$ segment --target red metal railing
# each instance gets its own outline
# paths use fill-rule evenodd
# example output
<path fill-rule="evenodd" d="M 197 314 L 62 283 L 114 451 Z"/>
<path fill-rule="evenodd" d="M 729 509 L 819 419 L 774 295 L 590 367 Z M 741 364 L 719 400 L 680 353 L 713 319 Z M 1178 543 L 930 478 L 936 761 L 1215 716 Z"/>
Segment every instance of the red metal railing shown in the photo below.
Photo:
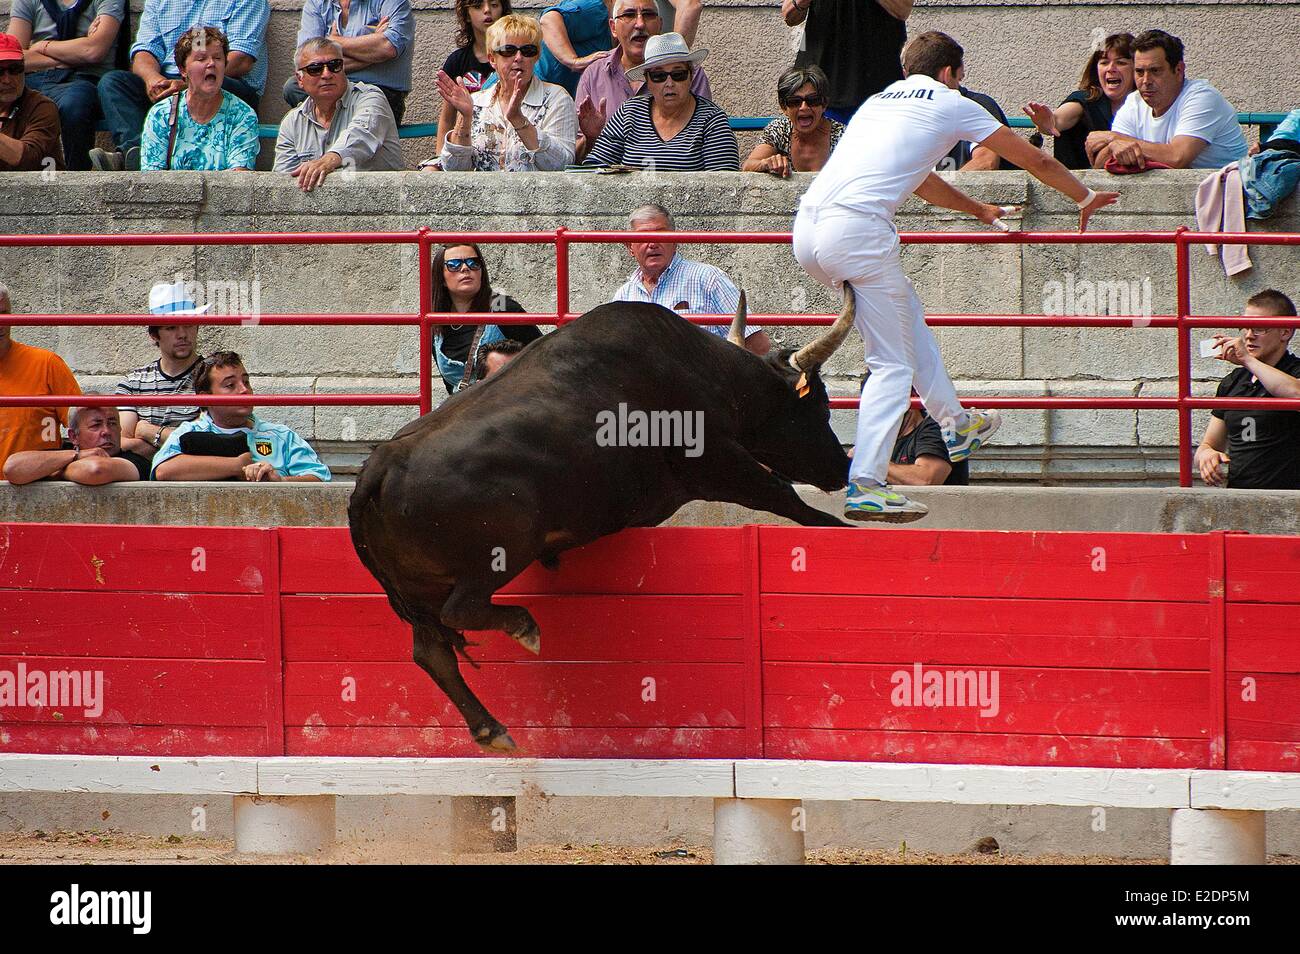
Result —
<path fill-rule="evenodd" d="M 433 327 L 454 318 L 457 323 L 563 324 L 576 318 L 570 303 L 569 250 L 572 245 L 655 241 L 707 244 L 790 244 L 790 233 L 636 232 L 584 232 L 561 227 L 551 232 L 437 232 L 424 227 L 415 232 L 353 233 L 213 233 L 142 235 L 0 235 L 0 247 L 307 245 L 413 244 L 417 247 L 420 289 L 418 314 L 316 314 L 202 315 L 203 325 L 417 325 L 420 338 L 419 394 L 258 394 L 255 402 L 260 406 L 417 405 L 424 414 L 433 408 Z M 902 244 L 1008 245 L 1041 244 L 1172 244 L 1175 248 L 1177 289 L 1175 314 L 1154 316 L 928 315 L 926 323 L 938 327 L 969 326 L 1173 328 L 1177 333 L 1177 394 L 1171 397 L 1127 398 L 1036 397 L 980 397 L 963 403 L 998 409 L 1170 409 L 1178 413 L 1180 485 L 1192 485 L 1192 449 L 1191 416 L 1193 409 L 1246 409 L 1265 406 L 1273 409 L 1300 410 L 1300 399 L 1205 398 L 1191 395 L 1191 329 L 1202 327 L 1240 327 L 1242 316 L 1195 316 L 1191 314 L 1189 248 L 1195 244 L 1300 245 L 1300 233 L 1195 233 L 1181 227 L 1173 232 L 993 232 L 899 233 Z M 434 245 L 471 243 L 485 244 L 553 244 L 556 251 L 556 311 L 548 313 L 433 313 L 431 266 Z M 45 314 L 4 316 L 8 325 L 158 325 L 159 316 L 135 314 Z M 42 396 L 0 396 L 0 406 L 103 406 L 119 404 L 120 395 L 46 395 Z M 141 406 L 180 404 L 191 406 L 240 405 L 249 399 L 240 396 L 188 395 L 181 397 L 131 397 L 131 403 Z M 811 326 L 831 324 L 834 315 L 750 314 L 750 326 Z M 1296 318 L 1249 318 L 1250 327 L 1297 326 Z M 692 322 L 708 326 L 730 323 L 728 315 L 692 315 Z M 856 398 L 832 398 L 832 408 L 857 408 Z"/>

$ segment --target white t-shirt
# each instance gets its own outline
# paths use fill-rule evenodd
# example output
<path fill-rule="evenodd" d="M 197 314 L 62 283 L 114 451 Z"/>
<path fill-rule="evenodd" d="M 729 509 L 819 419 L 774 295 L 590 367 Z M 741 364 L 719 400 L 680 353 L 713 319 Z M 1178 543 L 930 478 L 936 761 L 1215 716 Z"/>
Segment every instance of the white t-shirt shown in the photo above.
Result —
<path fill-rule="evenodd" d="M 1191 163 L 1190 168 L 1220 168 L 1247 155 L 1247 147 L 1235 110 L 1219 92 L 1205 80 L 1185 80 L 1182 89 L 1170 108 L 1160 117 L 1154 117 L 1151 108 L 1137 91 L 1131 92 L 1115 116 L 1111 130 L 1147 142 L 1166 144 L 1177 136 L 1192 136 L 1209 143 Z"/>
<path fill-rule="evenodd" d="M 835 150 L 801 201 L 819 207 L 835 206 L 892 217 L 898 207 L 922 183 L 941 159 L 960 141 L 982 142 L 1003 126 L 981 106 L 929 76 L 914 75 L 894 83 L 866 100 L 854 115 Z"/>

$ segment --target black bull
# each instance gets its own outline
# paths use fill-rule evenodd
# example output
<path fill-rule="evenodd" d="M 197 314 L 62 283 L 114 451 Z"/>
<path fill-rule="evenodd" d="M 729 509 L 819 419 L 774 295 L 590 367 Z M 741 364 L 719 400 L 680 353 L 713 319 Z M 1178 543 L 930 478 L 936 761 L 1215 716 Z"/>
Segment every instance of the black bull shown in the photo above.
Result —
<path fill-rule="evenodd" d="M 690 500 L 726 501 L 779 515 L 809 526 L 847 526 L 839 520 L 802 502 L 790 481 L 807 482 L 828 491 L 844 487 L 850 462 L 829 424 L 828 396 L 818 370 L 853 327 L 853 295 L 846 285 L 843 310 L 831 329 L 796 353 L 788 349 L 760 358 L 743 349 L 744 297 L 726 340 L 706 332 L 661 306 L 643 303 L 604 304 L 527 347 L 498 374 L 456 395 L 376 448 L 362 469 L 348 507 L 351 535 L 360 559 L 382 585 L 396 613 L 414 628 L 414 658 L 462 713 L 476 742 L 489 749 L 512 750 L 515 742 L 464 683 L 456 653 L 468 658 L 463 630 L 502 630 L 535 653 L 541 648 L 538 624 L 523 607 L 492 604 L 492 595 L 535 560 L 553 569 L 561 552 L 632 526 L 656 526 Z M 641 411 L 653 426 L 635 430 Z"/>

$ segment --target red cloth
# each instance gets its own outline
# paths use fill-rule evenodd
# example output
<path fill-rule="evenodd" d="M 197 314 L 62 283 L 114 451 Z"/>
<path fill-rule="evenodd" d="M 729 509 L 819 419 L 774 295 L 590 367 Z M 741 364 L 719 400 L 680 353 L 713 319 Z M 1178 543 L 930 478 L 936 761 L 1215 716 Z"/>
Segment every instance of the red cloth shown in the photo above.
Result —
<path fill-rule="evenodd" d="M 1134 174 L 1157 169 L 1169 169 L 1174 167 L 1164 163 L 1152 160 L 1147 160 L 1145 167 L 1141 167 L 1130 165 L 1122 165 L 1113 157 L 1105 162 L 1104 170 L 1114 175 L 1123 175 Z"/>

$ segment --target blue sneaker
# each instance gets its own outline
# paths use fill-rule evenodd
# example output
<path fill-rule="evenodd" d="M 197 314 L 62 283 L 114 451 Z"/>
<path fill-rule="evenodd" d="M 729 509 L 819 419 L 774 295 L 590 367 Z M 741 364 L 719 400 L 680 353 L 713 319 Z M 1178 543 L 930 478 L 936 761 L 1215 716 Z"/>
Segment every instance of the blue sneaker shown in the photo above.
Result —
<path fill-rule="evenodd" d="M 968 410 L 968 422 L 961 428 L 955 430 L 950 427 L 944 427 L 943 432 L 950 462 L 957 463 L 965 460 L 982 446 L 1000 428 L 1001 420 L 999 412 L 995 410 Z"/>
<path fill-rule="evenodd" d="M 928 507 L 894 491 L 889 485 L 878 485 L 871 482 L 851 481 L 846 495 L 845 514 L 847 519 L 858 521 L 880 521 L 896 523 L 905 523 L 920 519 L 928 514 Z"/>

